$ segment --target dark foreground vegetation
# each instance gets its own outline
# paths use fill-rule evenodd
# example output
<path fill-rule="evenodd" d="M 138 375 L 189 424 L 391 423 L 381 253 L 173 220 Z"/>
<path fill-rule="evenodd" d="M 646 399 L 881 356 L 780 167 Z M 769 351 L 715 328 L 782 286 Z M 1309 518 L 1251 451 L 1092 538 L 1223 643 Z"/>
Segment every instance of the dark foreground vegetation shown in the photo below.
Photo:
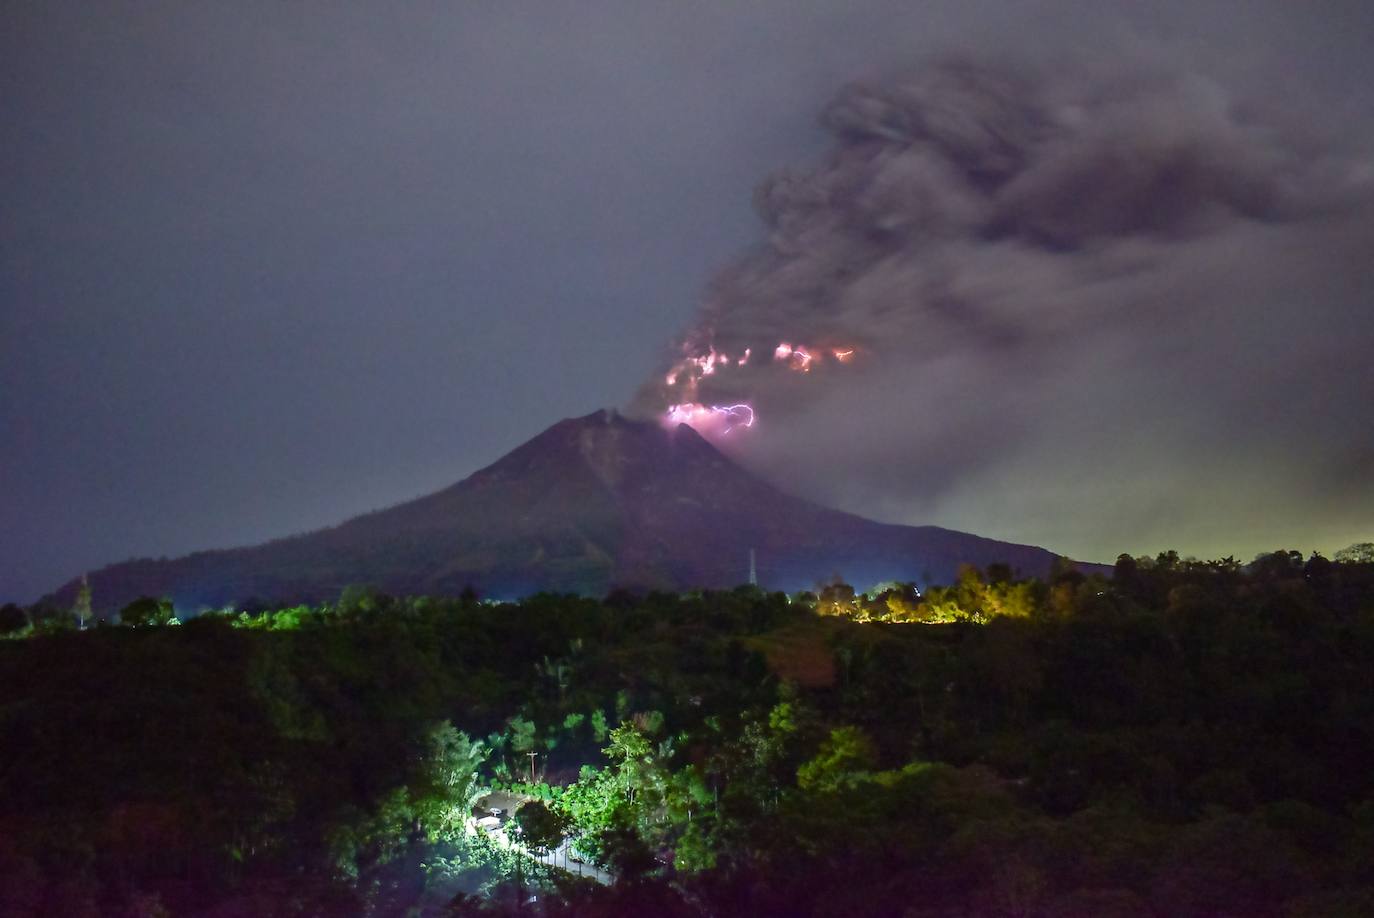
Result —
<path fill-rule="evenodd" d="M 0 914 L 82 916 L 464 915 L 1349 916 L 1374 914 L 1374 565 L 1279 553 L 1250 564 L 1121 559 L 1111 580 L 1060 569 L 1049 582 L 1017 581 L 995 568 L 923 596 L 900 584 L 868 597 L 838 586 L 793 598 L 751 589 L 687 596 L 535 597 L 515 605 L 460 599 L 392 599 L 352 589 L 331 607 L 204 615 L 179 625 L 156 600 L 128 610 L 122 627 L 0 609 L 0 659 Z M 479 794 L 496 786 L 523 798 L 517 846 L 506 848 L 470 819 Z M 607 886 L 538 865 L 523 852 L 556 849 L 562 836 L 617 877 Z"/>

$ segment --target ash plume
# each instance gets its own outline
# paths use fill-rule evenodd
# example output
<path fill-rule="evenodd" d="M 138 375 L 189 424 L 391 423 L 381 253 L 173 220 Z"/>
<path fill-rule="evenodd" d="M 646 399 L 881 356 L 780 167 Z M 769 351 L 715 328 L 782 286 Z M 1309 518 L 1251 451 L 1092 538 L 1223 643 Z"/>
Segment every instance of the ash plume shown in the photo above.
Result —
<path fill-rule="evenodd" d="M 684 397 L 673 368 L 702 355 L 770 351 L 780 341 L 857 354 L 845 366 L 818 360 L 811 374 L 764 359 L 689 378 L 693 403 L 751 403 L 759 424 L 725 443 L 743 461 L 798 491 L 883 519 L 946 524 L 1098 558 L 1171 546 L 1220 555 L 1294 545 L 1333 550 L 1374 524 L 1374 444 L 1363 416 L 1374 397 L 1374 368 L 1364 354 L 1374 339 L 1374 170 L 1367 149 L 1313 112 L 1291 113 L 1196 74 L 1111 64 L 1062 70 L 989 66 L 960 59 L 891 79 L 845 86 L 820 115 L 834 147 L 817 165 L 775 173 L 758 187 L 754 200 L 767 237 L 710 282 L 701 309 L 660 375 L 641 388 L 633 409 L 657 415 Z"/>

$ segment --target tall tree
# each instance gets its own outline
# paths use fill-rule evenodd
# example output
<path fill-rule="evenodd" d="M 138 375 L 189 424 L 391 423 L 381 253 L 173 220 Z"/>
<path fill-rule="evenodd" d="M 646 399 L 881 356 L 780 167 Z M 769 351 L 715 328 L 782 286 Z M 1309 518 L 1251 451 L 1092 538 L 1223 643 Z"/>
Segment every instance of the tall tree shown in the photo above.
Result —
<path fill-rule="evenodd" d="M 120 613 L 120 620 L 124 625 L 139 626 L 164 625 L 171 623 L 175 618 L 172 600 L 164 598 L 160 599 L 144 596 L 128 604 Z"/>
<path fill-rule="evenodd" d="M 1337 552 L 1334 557 L 1335 561 L 1346 563 L 1374 563 L 1374 543 L 1365 542 L 1353 544 Z"/>
<path fill-rule="evenodd" d="M 7 603 L 0 607 L 0 636 L 18 633 L 28 626 L 29 620 L 23 609 L 14 603 Z"/>
<path fill-rule="evenodd" d="M 445 720 L 430 729 L 425 739 L 423 776 L 417 794 L 416 811 L 430 840 L 450 839 L 462 833 L 480 790 L 477 772 L 487 755 L 487 749 L 480 741 L 476 741 Z"/>

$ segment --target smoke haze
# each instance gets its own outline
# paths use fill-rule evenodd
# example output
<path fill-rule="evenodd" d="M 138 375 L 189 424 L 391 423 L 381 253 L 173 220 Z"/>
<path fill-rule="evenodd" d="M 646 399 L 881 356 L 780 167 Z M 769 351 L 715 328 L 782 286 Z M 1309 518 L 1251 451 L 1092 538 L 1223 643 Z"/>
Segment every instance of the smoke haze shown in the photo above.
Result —
<path fill-rule="evenodd" d="M 800 375 L 766 362 L 699 379 L 702 402 L 751 400 L 760 418 L 750 437 L 720 440 L 748 463 L 801 492 L 889 521 L 937 523 L 1101 559 L 1166 543 L 1248 554 L 1289 545 L 1330 550 L 1332 538 L 1361 538 L 1374 519 L 1374 436 L 1366 416 L 1374 397 L 1374 366 L 1365 354 L 1374 335 L 1374 163 L 1366 146 L 1321 118 L 1236 93 L 1211 78 L 1126 56 L 1108 63 L 1015 66 L 961 58 L 841 89 L 820 116 L 834 146 L 817 165 L 777 172 L 759 185 L 754 201 L 767 237 L 715 277 L 682 351 L 734 353 L 784 340 L 857 348 L 858 360 Z M 663 385 L 655 378 L 639 394 L 638 409 L 661 408 Z"/>

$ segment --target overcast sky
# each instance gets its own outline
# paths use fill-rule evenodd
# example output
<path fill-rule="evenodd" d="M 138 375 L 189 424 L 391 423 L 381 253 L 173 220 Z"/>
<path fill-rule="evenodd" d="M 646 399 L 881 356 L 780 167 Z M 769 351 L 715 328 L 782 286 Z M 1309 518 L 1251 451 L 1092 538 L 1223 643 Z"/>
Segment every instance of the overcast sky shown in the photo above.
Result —
<path fill-rule="evenodd" d="M 1211 556 L 1285 546 L 1328 551 L 1374 537 L 1371 217 L 1374 9 L 1366 2 L 649 2 L 362 4 L 254 2 L 76 3 L 40 0 L 0 8 L 0 599 L 31 600 L 79 572 L 117 560 L 244 544 L 325 525 L 451 484 L 561 418 L 616 404 L 645 408 L 683 340 L 707 331 L 741 342 L 820 329 L 858 339 L 864 360 L 803 389 L 775 375 L 735 379 L 760 406 L 760 428 L 732 447 L 739 459 L 799 492 L 888 520 L 937 523 L 1098 559 L 1165 549 Z M 983 169 L 950 120 L 1023 125 L 1010 166 Z M 829 190 L 853 180 L 879 189 L 880 206 Z M 832 267 L 854 277 L 828 301 L 816 276 Z M 755 187 L 785 169 L 781 190 L 755 209 Z M 940 77 L 957 58 L 967 82 Z M 897 225 L 901 243 L 868 244 Z"/>

